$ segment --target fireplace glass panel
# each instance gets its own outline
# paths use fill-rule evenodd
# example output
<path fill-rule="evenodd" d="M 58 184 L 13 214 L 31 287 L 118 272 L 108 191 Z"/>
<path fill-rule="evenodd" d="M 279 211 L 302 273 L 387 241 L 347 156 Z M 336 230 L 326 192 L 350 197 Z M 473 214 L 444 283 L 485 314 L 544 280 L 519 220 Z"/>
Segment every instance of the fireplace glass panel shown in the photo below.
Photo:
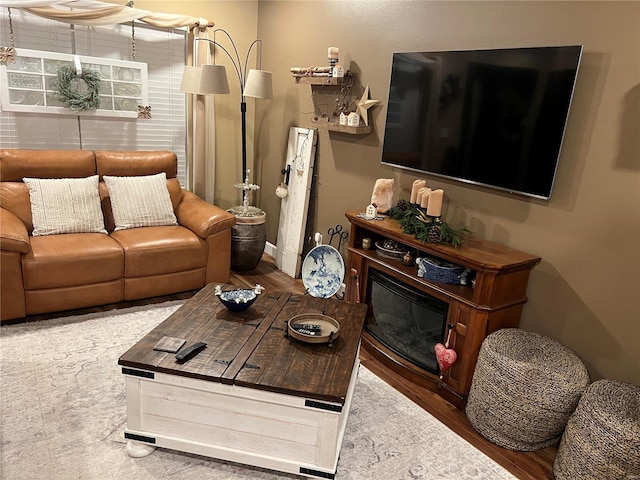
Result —
<path fill-rule="evenodd" d="M 448 304 L 378 271 L 371 268 L 369 273 L 367 299 L 369 311 L 365 329 L 374 337 L 394 352 L 417 366 L 439 375 L 434 349 L 435 343 L 442 342 L 448 310 Z"/>

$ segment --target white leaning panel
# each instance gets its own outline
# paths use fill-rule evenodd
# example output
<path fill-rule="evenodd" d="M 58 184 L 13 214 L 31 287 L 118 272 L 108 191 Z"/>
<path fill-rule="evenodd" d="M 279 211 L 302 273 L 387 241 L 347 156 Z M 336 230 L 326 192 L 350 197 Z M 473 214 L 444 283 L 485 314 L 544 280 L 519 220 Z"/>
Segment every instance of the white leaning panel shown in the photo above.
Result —
<path fill-rule="evenodd" d="M 287 196 L 282 199 L 277 240 L 276 267 L 295 279 L 300 277 L 302 260 L 302 254 L 314 164 L 317 139 L 317 130 L 291 126 L 290 130 L 285 169 L 290 168 Z"/>

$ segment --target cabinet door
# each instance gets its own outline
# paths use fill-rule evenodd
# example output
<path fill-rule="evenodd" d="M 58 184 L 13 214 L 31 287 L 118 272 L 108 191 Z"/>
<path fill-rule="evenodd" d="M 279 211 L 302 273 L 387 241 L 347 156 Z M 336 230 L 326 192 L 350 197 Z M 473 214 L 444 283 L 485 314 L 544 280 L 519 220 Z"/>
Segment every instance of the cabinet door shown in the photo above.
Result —
<path fill-rule="evenodd" d="M 364 290 L 363 266 L 364 264 L 362 256 L 354 252 L 350 251 L 348 257 L 348 267 L 345 273 L 345 283 L 346 285 L 345 300 L 351 303 L 358 303 L 363 300 Z"/>
<path fill-rule="evenodd" d="M 443 375 L 443 381 L 456 392 L 466 397 L 469 389 L 475 363 L 475 358 L 473 354 L 474 349 L 473 345 L 474 311 L 467 305 L 453 301 L 450 305 L 448 326 L 453 326 L 449 340 L 449 348 L 454 349 L 457 355 L 457 360 Z"/>

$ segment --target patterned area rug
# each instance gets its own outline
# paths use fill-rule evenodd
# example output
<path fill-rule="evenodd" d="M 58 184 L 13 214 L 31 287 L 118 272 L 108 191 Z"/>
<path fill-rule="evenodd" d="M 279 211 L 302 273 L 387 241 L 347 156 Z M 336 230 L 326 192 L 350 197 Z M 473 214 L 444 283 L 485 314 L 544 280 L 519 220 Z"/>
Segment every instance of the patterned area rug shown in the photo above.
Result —
<path fill-rule="evenodd" d="M 188 479 L 253 480 L 295 479 L 299 477 L 162 449 L 144 458 L 131 458 L 126 454 L 123 433 L 126 421 L 124 379 L 117 364 L 120 355 L 181 305 L 180 301 L 2 327 L 0 331 L 0 478 L 11 480 L 46 478 L 50 480 L 89 479 Z M 511 474 L 365 368 L 361 366 L 336 476 L 337 480 L 394 479 L 514 479 Z"/>

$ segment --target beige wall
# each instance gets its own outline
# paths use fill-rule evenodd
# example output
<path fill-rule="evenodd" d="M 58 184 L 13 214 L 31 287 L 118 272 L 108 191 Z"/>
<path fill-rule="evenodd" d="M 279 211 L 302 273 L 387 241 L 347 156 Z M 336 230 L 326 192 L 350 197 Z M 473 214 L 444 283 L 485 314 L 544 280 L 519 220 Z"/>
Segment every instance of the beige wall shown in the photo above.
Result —
<path fill-rule="evenodd" d="M 399 51 L 577 44 L 585 46 L 552 200 L 548 201 L 529 199 L 428 177 L 428 185 L 446 190 L 444 217 L 450 225 L 467 224 L 478 236 L 541 256 L 542 262 L 532 274 L 521 327 L 551 336 L 574 350 L 585 362 L 593 378 L 609 377 L 640 384 L 640 98 L 640 2 L 448 1 L 260 1 L 257 5 L 257 32 L 264 41 L 264 64 L 274 75 L 274 101 L 257 104 L 256 154 L 262 188 L 258 205 L 268 213 L 268 241 L 276 242 L 280 200 L 274 194 L 284 163 L 289 126 L 309 127 L 313 109 L 310 86 L 296 85 L 288 71 L 291 66 L 326 65 L 327 46 L 339 46 L 341 59 L 351 58 L 351 66 L 381 105 L 369 110 L 374 132 L 361 137 L 320 131 L 316 164 L 315 210 L 312 230 L 324 233 L 337 223 L 348 227 L 343 211 L 368 205 L 376 178 L 394 178 L 404 199 L 415 176 L 380 165 L 392 51 Z M 153 3 L 155 9 L 208 16 L 232 33 L 256 35 L 236 15 L 244 10 L 251 21 L 256 14 L 256 2 L 136 2 L 136 6 Z M 223 203 L 227 201 L 228 186 L 221 185 Z M 229 135 L 223 142 L 236 141 Z"/>

